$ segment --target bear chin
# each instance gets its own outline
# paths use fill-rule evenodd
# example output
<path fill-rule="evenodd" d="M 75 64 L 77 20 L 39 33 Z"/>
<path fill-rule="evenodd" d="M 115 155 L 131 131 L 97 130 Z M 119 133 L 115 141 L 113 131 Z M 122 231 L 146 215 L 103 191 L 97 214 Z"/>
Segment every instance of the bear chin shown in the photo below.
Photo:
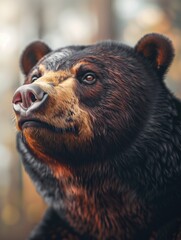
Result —
<path fill-rule="evenodd" d="M 26 122 L 22 129 L 22 132 L 27 144 L 31 148 L 33 152 L 37 152 L 37 148 L 41 149 L 42 152 L 46 152 L 47 154 L 47 149 L 49 153 L 54 152 L 61 152 L 63 147 L 66 146 L 66 142 L 69 143 L 69 146 L 72 146 L 78 136 L 78 133 L 75 133 L 73 130 L 69 129 L 57 129 L 55 130 L 52 126 L 50 127 L 46 127 L 33 122 Z"/>

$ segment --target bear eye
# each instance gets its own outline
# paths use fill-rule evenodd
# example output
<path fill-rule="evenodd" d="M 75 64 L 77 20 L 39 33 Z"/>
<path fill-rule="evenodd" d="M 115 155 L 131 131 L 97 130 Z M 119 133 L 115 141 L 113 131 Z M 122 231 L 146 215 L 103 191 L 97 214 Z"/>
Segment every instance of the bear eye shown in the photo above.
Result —
<path fill-rule="evenodd" d="M 40 76 L 36 74 L 34 74 L 31 78 L 31 82 L 33 82 L 37 80 Z"/>
<path fill-rule="evenodd" d="M 96 77 L 94 73 L 88 73 L 84 75 L 82 79 L 82 82 L 90 85 L 96 82 L 97 78 L 96 80 Z"/>

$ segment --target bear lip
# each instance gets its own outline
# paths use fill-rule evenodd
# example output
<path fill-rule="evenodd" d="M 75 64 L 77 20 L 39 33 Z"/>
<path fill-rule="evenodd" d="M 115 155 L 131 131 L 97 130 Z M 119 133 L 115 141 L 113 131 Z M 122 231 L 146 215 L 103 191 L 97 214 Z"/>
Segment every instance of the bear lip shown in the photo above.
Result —
<path fill-rule="evenodd" d="M 48 123 L 42 121 L 38 119 L 23 119 L 19 121 L 18 124 L 21 131 L 25 128 L 31 128 L 29 127 L 40 128 L 44 128 L 57 133 L 69 133 L 78 134 L 78 128 L 75 126 L 71 126 L 63 128 L 59 128 L 52 125 Z"/>

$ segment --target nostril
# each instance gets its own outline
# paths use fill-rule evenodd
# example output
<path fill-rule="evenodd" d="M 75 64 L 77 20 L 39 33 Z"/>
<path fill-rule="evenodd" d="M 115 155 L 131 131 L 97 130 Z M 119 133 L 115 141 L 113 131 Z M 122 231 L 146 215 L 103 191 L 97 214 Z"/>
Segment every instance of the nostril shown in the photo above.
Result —
<path fill-rule="evenodd" d="M 35 95 L 31 92 L 29 92 L 28 95 L 29 98 L 32 103 L 36 102 L 38 100 Z"/>
<path fill-rule="evenodd" d="M 17 104 L 22 103 L 22 97 L 20 92 L 17 92 L 14 96 L 12 102 L 14 103 L 12 104 Z"/>

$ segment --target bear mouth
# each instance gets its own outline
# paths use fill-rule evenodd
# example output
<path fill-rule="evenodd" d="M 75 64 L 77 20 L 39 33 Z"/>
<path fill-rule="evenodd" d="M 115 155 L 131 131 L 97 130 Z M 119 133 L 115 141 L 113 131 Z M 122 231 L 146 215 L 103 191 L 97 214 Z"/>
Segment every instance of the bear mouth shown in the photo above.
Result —
<path fill-rule="evenodd" d="M 56 133 L 62 133 L 60 134 L 68 133 L 72 133 L 76 135 L 78 135 L 78 127 L 76 126 L 71 126 L 63 128 L 59 128 L 54 126 L 50 124 L 37 119 L 26 119 L 24 120 L 20 120 L 18 124 L 21 131 L 26 128 L 32 128 L 30 127 L 37 128 L 43 128 L 47 129 Z"/>

